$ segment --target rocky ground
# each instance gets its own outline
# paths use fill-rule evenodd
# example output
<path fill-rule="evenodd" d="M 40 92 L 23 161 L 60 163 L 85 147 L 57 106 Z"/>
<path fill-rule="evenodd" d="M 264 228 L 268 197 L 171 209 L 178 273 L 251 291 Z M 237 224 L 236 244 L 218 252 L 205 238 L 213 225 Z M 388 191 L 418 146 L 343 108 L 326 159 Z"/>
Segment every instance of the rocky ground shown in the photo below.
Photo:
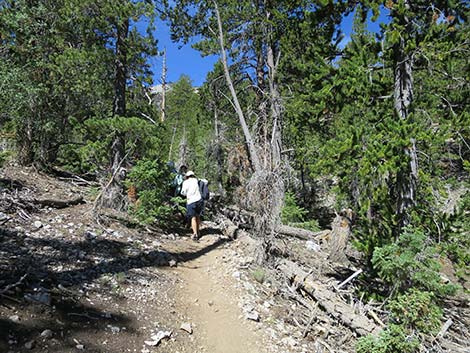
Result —
<path fill-rule="evenodd" d="M 271 282 L 263 280 L 264 273 L 253 274 L 252 259 L 249 255 L 255 244 L 247 235 L 241 235 L 237 241 L 231 241 L 222 235 L 217 223 L 206 222 L 202 240 L 196 244 L 183 232 L 167 233 L 128 228 L 114 221 L 97 222 L 93 215 L 91 201 L 96 193 L 94 188 L 77 184 L 70 180 L 59 180 L 31 169 L 20 169 L 12 166 L 2 171 L 2 182 L 0 252 L 0 352 L 252 352 L 307 351 L 309 346 L 301 343 L 299 332 L 296 339 L 290 327 L 282 319 L 285 309 L 275 301 Z M 62 200 L 75 199 L 82 195 L 84 203 L 59 209 L 35 203 L 38 199 Z"/>
<path fill-rule="evenodd" d="M 324 310 L 274 267 L 270 270 L 256 266 L 253 257 L 257 244 L 247 233 L 241 232 L 235 241 L 223 235 L 221 224 L 205 221 L 202 239 L 198 242 L 190 241 L 188 230 L 159 231 L 142 228 L 131 228 L 109 218 L 94 218 L 92 199 L 96 198 L 97 188 L 82 180 L 62 180 L 32 170 L 11 166 L 0 172 L 0 352 L 171 352 L 244 353 L 271 352 L 353 352 L 357 333 Z M 282 253 L 311 269 L 308 275 L 316 278 L 328 290 L 349 276 L 357 268 L 332 268 L 320 255 L 317 243 L 297 239 L 279 245 Z M 350 290 L 343 289 L 335 294 L 358 313 L 367 313 L 374 304 L 354 300 Z M 464 327 L 468 316 L 468 305 L 461 308 L 462 321 L 454 323 L 451 331 Z M 58 205 L 43 200 L 79 200 L 75 205 Z"/>

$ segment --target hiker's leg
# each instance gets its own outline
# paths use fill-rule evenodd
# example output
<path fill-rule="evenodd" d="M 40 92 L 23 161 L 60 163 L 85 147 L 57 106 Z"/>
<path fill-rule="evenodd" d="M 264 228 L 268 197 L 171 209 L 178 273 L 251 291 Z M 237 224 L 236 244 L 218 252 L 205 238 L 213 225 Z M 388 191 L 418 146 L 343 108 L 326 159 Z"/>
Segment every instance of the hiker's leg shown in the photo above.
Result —
<path fill-rule="evenodd" d="M 197 237 L 198 236 L 198 232 L 199 230 L 197 217 L 196 216 L 191 218 L 191 225 L 193 233 L 193 237 Z"/>
<path fill-rule="evenodd" d="M 200 216 L 196 216 L 197 230 L 198 239 L 200 236 L 201 220 Z"/>

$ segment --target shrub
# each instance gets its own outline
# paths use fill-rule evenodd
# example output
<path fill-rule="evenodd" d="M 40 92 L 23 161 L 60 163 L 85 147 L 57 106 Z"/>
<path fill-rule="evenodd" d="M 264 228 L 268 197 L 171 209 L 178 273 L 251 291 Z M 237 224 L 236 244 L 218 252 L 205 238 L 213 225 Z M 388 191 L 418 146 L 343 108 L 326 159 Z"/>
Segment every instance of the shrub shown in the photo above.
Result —
<path fill-rule="evenodd" d="M 158 160 L 150 160 L 146 159 L 138 162 L 130 171 L 127 186 L 133 185 L 137 190 L 137 194 L 138 200 L 131 210 L 142 223 L 166 222 L 172 213 L 172 209 L 168 202 L 169 196 L 170 172 L 164 163 Z"/>
<path fill-rule="evenodd" d="M 1 151 L 0 154 L 0 169 L 6 161 L 7 161 L 10 156 L 10 152 L 6 151 Z"/>
<path fill-rule="evenodd" d="M 306 220 L 308 211 L 302 207 L 298 206 L 295 198 L 294 194 L 290 192 L 286 192 L 284 201 L 284 205 L 281 211 L 281 219 L 283 224 L 290 225 L 297 227 L 302 228 L 313 231 L 318 231 L 320 228 L 317 220 Z"/>
<path fill-rule="evenodd" d="M 372 263 L 379 276 L 389 284 L 403 291 L 409 288 L 413 287 L 434 292 L 441 294 L 453 294 L 457 288 L 455 285 L 447 284 L 443 284 L 439 273 L 440 265 L 436 259 L 437 255 L 437 251 L 435 247 L 431 245 L 429 238 L 421 231 L 407 228 L 402 234 L 397 241 L 389 245 L 376 248 L 372 257 Z"/>
<path fill-rule="evenodd" d="M 401 325 L 391 324 L 383 331 L 382 331 L 378 337 L 370 335 L 359 339 L 356 348 L 357 353 L 412 353 L 417 352 L 420 345 L 417 337 L 413 333 L 408 331 Z"/>
<path fill-rule="evenodd" d="M 256 268 L 252 273 L 252 274 L 254 278 L 257 282 L 262 283 L 264 282 L 266 277 L 266 273 L 264 269 L 260 268 Z"/>
<path fill-rule="evenodd" d="M 390 302 L 388 306 L 391 312 L 391 320 L 398 324 L 400 324 L 410 330 L 421 332 L 426 334 L 431 333 L 435 333 L 439 330 L 442 317 L 442 310 L 434 303 L 434 296 L 432 293 L 420 291 L 412 288 L 411 290 L 399 296 Z"/>

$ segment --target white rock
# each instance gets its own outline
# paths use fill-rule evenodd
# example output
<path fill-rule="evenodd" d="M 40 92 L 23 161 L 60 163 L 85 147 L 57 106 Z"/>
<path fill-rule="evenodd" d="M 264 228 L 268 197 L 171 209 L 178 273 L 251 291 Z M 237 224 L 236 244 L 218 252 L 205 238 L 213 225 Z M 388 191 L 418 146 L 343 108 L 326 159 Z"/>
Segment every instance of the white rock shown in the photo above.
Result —
<path fill-rule="evenodd" d="M 193 332 L 191 324 L 186 322 L 187 323 L 182 323 L 180 329 L 181 329 L 189 333 L 190 334 L 194 333 Z"/>
<path fill-rule="evenodd" d="M 321 249 L 320 245 L 318 245 L 315 241 L 311 240 L 307 240 L 309 241 L 306 241 L 306 247 L 307 249 L 315 252 L 319 252 Z"/>
<path fill-rule="evenodd" d="M 246 312 L 245 317 L 246 319 L 258 322 L 260 318 L 258 312 L 254 311 L 251 311 L 247 313 Z"/>
<path fill-rule="evenodd" d="M 47 329 L 43 331 L 40 336 L 47 339 L 51 338 L 53 336 L 53 332 L 49 329 Z"/>
<path fill-rule="evenodd" d="M 171 337 L 172 332 L 170 331 L 159 331 L 156 335 L 152 335 L 151 337 L 152 341 L 144 341 L 145 344 L 149 346 L 157 346 L 160 342 L 162 339 Z"/>
<path fill-rule="evenodd" d="M 111 330 L 112 334 L 116 334 L 120 332 L 122 330 L 119 327 L 110 325 L 107 325 L 107 327 Z"/>
<path fill-rule="evenodd" d="M 294 338 L 290 337 L 286 337 L 282 339 L 281 342 L 287 346 L 294 347 L 298 345 L 298 343 Z"/>
<path fill-rule="evenodd" d="M 38 229 L 42 227 L 43 226 L 41 221 L 37 220 L 38 221 L 34 221 L 33 226 Z"/>
<path fill-rule="evenodd" d="M 17 323 L 20 321 L 20 317 L 17 315 L 12 315 L 14 316 L 10 316 L 9 319 L 14 322 Z"/>
<path fill-rule="evenodd" d="M 237 278 L 235 279 L 239 279 L 241 278 L 241 274 L 240 271 L 235 271 L 232 273 L 232 277 Z"/>

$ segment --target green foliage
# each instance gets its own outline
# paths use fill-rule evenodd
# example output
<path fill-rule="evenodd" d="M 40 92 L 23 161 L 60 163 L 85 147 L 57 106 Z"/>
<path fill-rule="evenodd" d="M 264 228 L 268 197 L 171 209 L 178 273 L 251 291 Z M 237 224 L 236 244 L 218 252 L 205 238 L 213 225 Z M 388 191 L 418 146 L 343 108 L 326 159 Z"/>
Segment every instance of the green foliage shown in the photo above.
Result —
<path fill-rule="evenodd" d="M 142 158 L 163 158 L 166 153 L 166 146 L 162 140 L 162 135 L 164 131 L 161 127 L 141 118 L 135 117 L 122 117 L 104 118 L 99 117 L 86 120 L 83 125 L 78 125 L 73 134 L 77 141 L 60 147 L 58 157 L 58 162 L 62 164 L 64 168 L 76 172 L 83 173 L 87 172 L 96 173 L 100 173 L 104 171 L 108 165 L 109 155 L 109 150 L 113 140 L 114 135 L 118 133 L 123 135 L 126 141 L 126 152 L 130 160 Z"/>
<path fill-rule="evenodd" d="M 470 219 L 469 215 L 470 205 L 470 193 L 468 190 L 463 196 L 454 215 L 450 216 L 446 223 L 447 227 L 447 231 L 445 235 L 443 244 L 442 245 L 452 261 L 456 264 L 457 269 L 457 274 L 461 274 L 466 273 L 470 276 Z"/>
<path fill-rule="evenodd" d="M 0 151 L 0 169 L 6 161 L 10 158 L 11 154 L 9 151 Z"/>
<path fill-rule="evenodd" d="M 435 302 L 433 294 L 415 289 L 412 289 L 400 295 L 399 295 L 388 304 L 388 308 L 391 312 L 390 323 L 380 334 L 378 337 L 370 335 L 359 339 L 356 348 L 358 353 L 373 353 L 418 352 L 420 345 L 419 334 L 433 334 L 437 333 L 441 325 L 442 311 Z"/>
<path fill-rule="evenodd" d="M 433 294 L 429 292 L 425 292 L 415 289 L 411 289 L 403 294 L 399 295 L 387 305 L 391 312 L 391 320 L 395 323 L 403 326 L 410 330 L 415 330 L 422 333 L 429 334 L 435 334 L 438 332 L 441 325 L 442 311 L 435 303 Z"/>
<path fill-rule="evenodd" d="M 359 339 L 356 348 L 356 353 L 413 353 L 418 352 L 419 346 L 420 346 L 418 337 L 413 333 L 408 331 L 401 325 L 390 324 L 386 329 L 382 331 L 378 337 L 370 335 Z"/>
<path fill-rule="evenodd" d="M 293 222 L 303 222 L 308 211 L 301 207 L 297 205 L 297 203 L 295 199 L 295 195 L 291 192 L 286 192 L 284 201 L 284 205 L 282 209 L 281 219 L 284 224 L 289 224 Z"/>
<path fill-rule="evenodd" d="M 128 176 L 127 185 L 132 185 L 136 187 L 137 191 L 138 200 L 135 206 L 131 211 L 143 223 L 162 223 L 166 222 L 172 213 L 172 209 L 168 202 L 169 194 L 169 186 L 171 182 L 170 172 L 165 164 L 159 160 L 155 160 L 143 159 L 138 162 L 130 172 Z"/>
<path fill-rule="evenodd" d="M 260 283 L 264 283 L 264 282 L 266 278 L 266 273 L 264 269 L 259 267 L 260 268 L 256 268 L 252 273 L 253 277 L 256 281 Z"/>
<path fill-rule="evenodd" d="M 283 224 L 290 225 L 302 228 L 313 231 L 318 231 L 320 228 L 317 220 L 307 220 L 308 212 L 307 210 L 299 206 L 298 205 L 295 196 L 292 192 L 286 192 L 284 201 L 284 205 L 281 211 L 281 220 Z"/>
<path fill-rule="evenodd" d="M 442 283 L 439 273 L 440 266 L 437 260 L 437 251 L 435 247 L 431 245 L 430 240 L 422 231 L 407 228 L 400 236 L 398 240 L 392 244 L 376 248 L 372 257 L 372 263 L 380 278 L 400 290 L 404 290 L 413 287 L 440 294 L 452 294 L 457 289 L 454 285 Z"/>

